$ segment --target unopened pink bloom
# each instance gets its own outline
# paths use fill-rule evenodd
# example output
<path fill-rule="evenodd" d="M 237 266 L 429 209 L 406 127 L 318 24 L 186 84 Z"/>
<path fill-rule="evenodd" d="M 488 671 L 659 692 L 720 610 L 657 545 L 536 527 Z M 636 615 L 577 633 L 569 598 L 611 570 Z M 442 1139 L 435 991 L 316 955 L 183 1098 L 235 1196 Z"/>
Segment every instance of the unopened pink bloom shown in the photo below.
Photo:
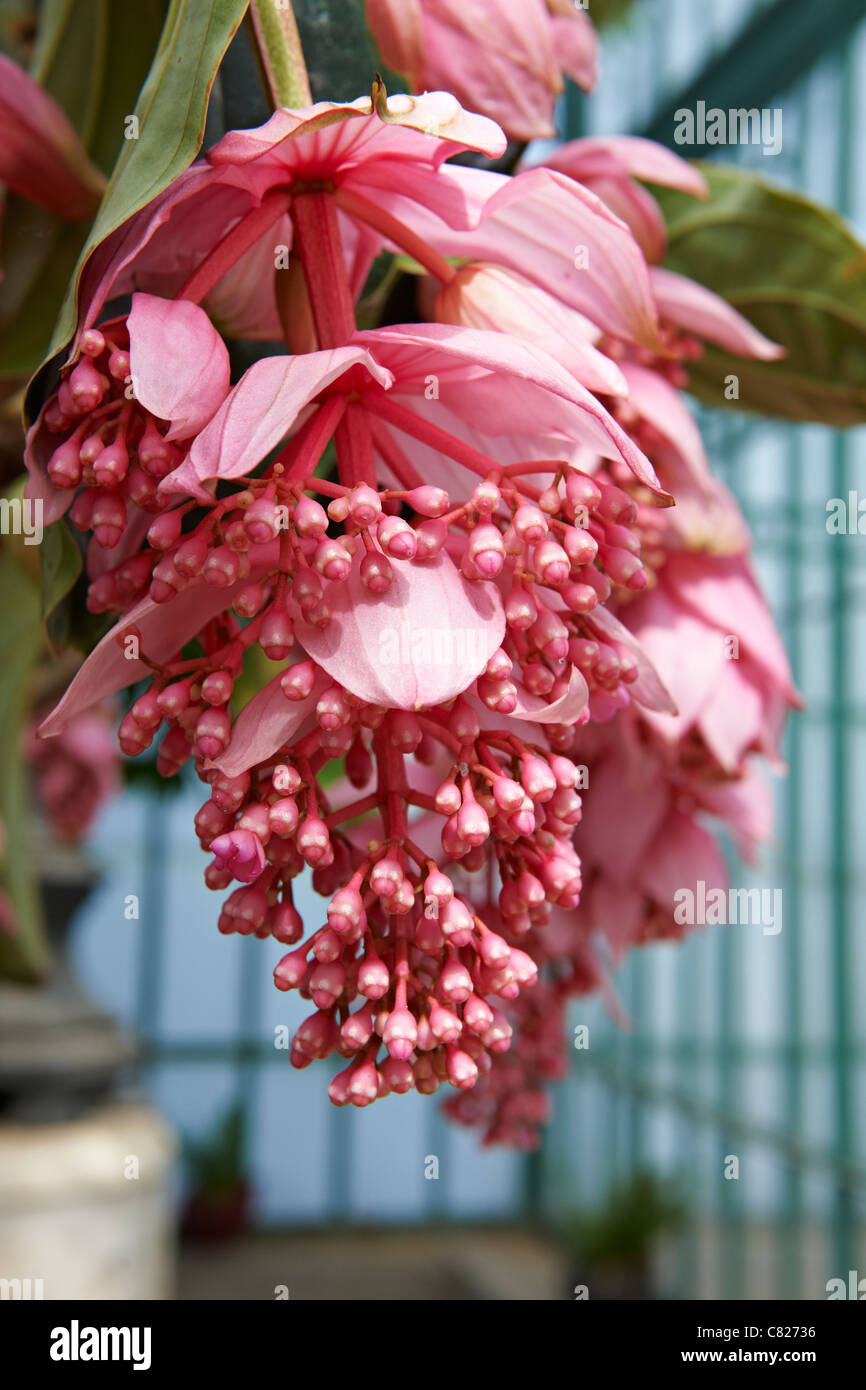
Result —
<path fill-rule="evenodd" d="M 407 77 L 415 92 L 440 87 L 454 92 L 467 107 L 490 115 L 514 138 L 524 140 L 554 134 L 552 120 L 555 99 L 563 89 L 563 72 L 589 91 L 596 79 L 596 35 L 587 13 L 565 0 L 522 0 L 518 7 L 510 0 L 367 0 L 367 19 L 386 64 Z"/>
<path fill-rule="evenodd" d="M 657 202 L 642 185 L 648 183 L 674 188 L 700 199 L 708 198 L 707 182 L 699 170 L 665 147 L 640 137 L 616 136 L 583 138 L 562 144 L 545 156 L 545 166 L 567 175 L 596 194 L 608 207 L 628 225 L 650 264 L 661 262 L 666 254 L 667 237 L 664 219 Z"/>
<path fill-rule="evenodd" d="M 91 218 L 99 205 L 105 185 L 104 177 L 92 163 L 67 116 L 48 94 L 8 57 L 0 54 L 0 184 L 71 222 Z"/>

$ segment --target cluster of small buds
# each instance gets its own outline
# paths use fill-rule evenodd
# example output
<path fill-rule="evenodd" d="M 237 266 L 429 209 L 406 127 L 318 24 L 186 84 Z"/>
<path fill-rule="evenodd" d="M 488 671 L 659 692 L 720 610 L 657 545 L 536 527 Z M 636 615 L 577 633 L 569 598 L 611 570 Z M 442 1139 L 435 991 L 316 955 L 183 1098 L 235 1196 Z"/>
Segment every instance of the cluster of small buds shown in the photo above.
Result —
<path fill-rule="evenodd" d="M 232 779 L 204 769 L 212 793 L 195 818 L 199 838 L 214 856 L 205 880 L 215 890 L 241 882 L 222 906 L 220 931 L 275 938 L 295 947 L 276 967 L 275 982 L 282 990 L 295 988 L 316 1007 L 293 1038 L 291 1060 L 298 1068 L 335 1053 L 350 1062 L 329 1088 L 334 1103 L 365 1106 L 380 1095 L 412 1089 L 431 1094 L 444 1082 L 466 1090 L 490 1069 L 490 1057 L 508 1048 L 512 1029 L 500 1007 L 537 981 L 536 963 L 518 943 L 533 927 L 544 926 L 551 902 L 571 908 L 580 898 L 580 868 L 569 839 L 580 812 L 574 767 L 567 759 L 528 748 L 511 735 L 481 734 L 462 698 L 422 716 L 345 702 L 349 717 L 347 780 L 362 791 L 378 769 L 375 794 L 333 809 L 317 783 L 316 770 L 332 752 L 324 741 L 344 691 L 330 686 L 317 703 L 317 727 L 277 761 Z M 503 881 L 498 914 L 502 931 L 493 931 L 458 892 L 440 860 L 473 875 L 495 864 Z M 305 868 L 312 868 L 314 888 L 329 898 L 326 924 L 301 941 L 303 927 L 292 901 L 292 880 Z M 427 854 L 412 841 L 403 814 L 394 824 L 394 796 L 401 808 L 416 806 L 441 823 L 441 853 Z M 339 824 L 364 812 L 380 816 L 390 834 L 359 849 L 339 832 Z M 424 769 L 447 752 L 458 758 L 433 795 L 415 788 L 406 777 L 407 759 Z"/>
<path fill-rule="evenodd" d="M 48 435 L 63 437 L 47 461 L 47 474 L 58 491 L 78 490 L 69 517 L 76 529 L 91 533 L 99 546 L 109 551 L 117 547 L 127 528 L 130 503 L 146 512 L 161 512 L 167 504 L 158 497 L 158 483 L 182 461 L 182 452 L 164 437 L 166 428 L 135 399 L 130 371 L 129 340 L 124 319 L 84 332 L 77 361 L 65 371 L 57 391 L 47 404 L 42 419 Z M 146 585 L 151 559 L 146 553 L 136 557 L 129 574 L 119 573 L 116 582 L 121 606 L 135 600 Z"/>

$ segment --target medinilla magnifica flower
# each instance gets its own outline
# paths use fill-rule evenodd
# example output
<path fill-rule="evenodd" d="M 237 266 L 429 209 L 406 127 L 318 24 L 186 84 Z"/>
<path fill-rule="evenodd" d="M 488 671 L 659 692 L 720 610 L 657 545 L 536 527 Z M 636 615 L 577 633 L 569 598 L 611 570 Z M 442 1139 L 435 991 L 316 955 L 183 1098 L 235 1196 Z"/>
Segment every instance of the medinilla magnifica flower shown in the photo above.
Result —
<path fill-rule="evenodd" d="M 147 681 L 120 725 L 121 748 L 132 756 L 159 741 L 157 769 L 169 776 L 191 761 L 210 794 L 195 818 L 212 890 L 231 890 L 219 915 L 220 931 L 275 938 L 290 948 L 274 972 L 279 989 L 298 989 L 313 1007 L 291 1045 L 296 1067 L 338 1054 L 347 1064 L 330 1084 L 334 1103 L 362 1106 L 391 1091 L 475 1088 L 493 1138 L 526 1143 L 543 1113 L 533 1070 L 551 1074 L 551 1018 L 571 992 L 604 984 L 586 928 L 576 914 L 584 879 L 574 834 L 582 819 L 595 730 L 629 718 L 658 749 L 676 704 L 637 638 L 640 596 L 659 602 L 669 551 L 684 545 L 703 505 L 723 507 L 693 447 L 664 435 L 678 330 L 666 331 L 682 301 L 686 335 L 710 328 L 721 311 L 662 281 L 666 312 L 634 235 L 597 197 L 563 173 L 533 169 L 513 180 L 444 162 L 462 148 L 501 153 L 503 133 L 441 93 L 388 101 L 378 83 L 371 100 L 277 112 L 260 130 L 232 132 L 100 248 L 84 273 L 76 345 L 28 438 L 29 494 L 87 534 L 88 608 L 117 617 L 41 730 L 54 735 L 106 694 Z M 372 260 L 383 249 L 408 255 L 434 285 L 437 321 L 357 331 L 354 307 Z M 260 359 L 232 384 L 226 348 L 207 311 L 261 336 L 276 323 L 289 351 Z M 293 902 L 293 881 L 307 868 L 326 902 L 321 923 L 303 924 Z M 584 341 L 561 366 L 539 322 L 568 323 Z M 241 709 L 235 688 L 263 656 L 275 673 Z M 666 520 L 680 486 L 693 511 L 681 529 Z M 129 312 L 104 322 L 103 304 L 132 290 Z M 287 238 L 291 268 L 274 272 L 273 244 Z M 497 1073 L 515 1030 L 525 1051 Z M 322 768 L 340 761 L 345 775 L 323 787 Z M 677 624 L 696 601 L 691 591 L 674 611 Z"/>

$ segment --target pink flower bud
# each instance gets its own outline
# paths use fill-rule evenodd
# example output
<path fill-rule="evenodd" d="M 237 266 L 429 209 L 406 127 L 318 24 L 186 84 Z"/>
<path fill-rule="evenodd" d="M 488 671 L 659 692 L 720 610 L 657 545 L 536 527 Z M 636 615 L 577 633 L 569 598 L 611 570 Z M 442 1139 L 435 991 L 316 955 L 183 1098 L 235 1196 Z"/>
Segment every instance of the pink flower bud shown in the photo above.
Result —
<path fill-rule="evenodd" d="M 83 414 L 90 412 L 101 402 L 104 392 L 102 376 L 91 361 L 84 357 L 75 367 L 67 380 L 76 413 Z"/>
<path fill-rule="evenodd" d="M 430 1013 L 430 1028 L 437 1042 L 441 1044 L 450 1044 L 456 1042 L 462 1031 L 462 1026 L 459 1018 L 454 1012 L 440 1004 L 434 1004 Z"/>
<path fill-rule="evenodd" d="M 324 578 L 331 582 L 337 582 L 345 580 L 349 575 L 351 568 L 351 556 L 337 540 L 325 537 L 321 540 L 314 553 L 313 564 L 316 571 Z"/>
<path fill-rule="evenodd" d="M 468 1053 L 452 1046 L 447 1049 L 447 1078 L 451 1085 L 459 1089 L 468 1089 L 474 1086 L 478 1078 L 478 1068 Z"/>
<path fill-rule="evenodd" d="M 382 1033 L 382 1039 L 391 1057 L 403 1061 L 408 1060 L 414 1049 L 417 1037 L 417 1025 L 413 1014 L 408 1009 L 398 1009 L 389 1014 Z"/>
<path fill-rule="evenodd" d="M 296 702 L 306 699 L 311 694 L 315 682 L 316 670 L 313 662 L 308 660 L 294 665 L 288 668 L 281 677 L 281 688 L 285 697 Z"/>
<path fill-rule="evenodd" d="M 194 535 L 181 542 L 173 557 L 175 567 L 178 573 L 186 578 L 192 578 L 198 575 L 203 569 L 208 558 L 208 547 L 206 538 L 202 535 Z"/>
<path fill-rule="evenodd" d="M 382 511 L 382 504 L 378 492 L 364 483 L 353 488 L 348 497 L 348 517 L 355 526 L 365 529 L 372 525 Z"/>
<path fill-rule="evenodd" d="M 344 933 L 362 926 L 366 923 L 366 917 L 361 896 L 358 890 L 348 885 L 338 891 L 332 898 L 328 906 L 327 913 L 329 926 L 337 933 Z"/>
<path fill-rule="evenodd" d="M 310 974 L 309 987 L 314 1004 L 321 1009 L 330 1009 L 342 995 L 346 971 L 339 962 L 317 963 Z"/>
<path fill-rule="evenodd" d="M 234 685 L 233 678 L 228 671 L 220 670 L 209 674 L 202 683 L 202 697 L 206 703 L 214 706 L 226 704 L 232 696 Z"/>
<path fill-rule="evenodd" d="M 306 537 L 318 538 L 326 532 L 328 524 L 328 517 L 321 505 L 312 499 L 303 496 L 296 506 L 292 515 L 292 520 L 295 528 L 299 535 Z"/>
<path fill-rule="evenodd" d="M 512 525 L 516 533 L 525 544 L 532 545 L 537 545 L 545 539 L 548 531 L 548 522 L 546 517 L 540 509 L 531 504 L 523 504 L 517 508 L 512 519 Z"/>
<path fill-rule="evenodd" d="M 390 986 L 390 976 L 386 966 L 378 956 L 373 956 L 368 953 L 361 965 L 358 972 L 358 992 L 371 1000 L 378 1000 L 386 994 Z"/>
<path fill-rule="evenodd" d="M 429 520 L 421 523 L 415 528 L 415 536 L 417 549 L 415 558 L 420 561 L 432 559 L 441 551 L 446 542 L 448 533 L 447 528 L 443 523 L 437 520 Z"/>
<path fill-rule="evenodd" d="M 291 944 L 300 940 L 303 934 L 303 923 L 299 913 L 290 902 L 283 901 L 270 908 L 270 927 L 271 935 L 278 941 L 284 944 Z"/>
<path fill-rule="evenodd" d="M 406 493 L 405 500 L 419 514 L 429 518 L 437 518 L 450 511 L 450 501 L 447 493 L 438 487 L 430 485 L 422 485 Z"/>
<path fill-rule="evenodd" d="M 368 785 L 373 773 L 373 765 L 372 758 L 359 735 L 354 740 L 345 758 L 345 769 L 348 780 L 354 788 L 359 790 Z"/>
<path fill-rule="evenodd" d="M 370 1104 L 377 1098 L 379 1091 L 379 1078 L 375 1066 L 369 1061 L 355 1068 L 348 1089 L 351 1103 L 362 1108 Z"/>
<path fill-rule="evenodd" d="M 274 539 L 280 531 L 281 514 L 276 504 L 267 497 L 259 497 L 245 510 L 243 518 L 243 527 L 250 541 L 256 544 L 264 544 Z"/>
<path fill-rule="evenodd" d="M 340 1033 L 341 1041 L 348 1050 L 356 1051 L 367 1045 L 372 1036 L 373 1030 L 373 1018 L 369 1002 L 346 1018 L 341 1026 Z"/>
<path fill-rule="evenodd" d="M 412 754 L 420 743 L 422 736 L 422 731 L 416 716 L 409 711 L 399 710 L 391 712 L 388 718 L 388 732 L 392 743 L 404 754 Z"/>
<path fill-rule="evenodd" d="M 487 1003 L 477 995 L 473 994 L 465 1002 L 463 1008 L 463 1023 L 476 1034 L 483 1035 L 491 1026 L 493 1022 L 493 1011 Z"/>
<path fill-rule="evenodd" d="M 489 580 L 496 578 L 501 572 L 504 564 L 505 552 L 501 534 L 497 527 L 487 522 L 474 527 L 470 534 L 467 549 L 467 555 L 482 578 Z"/>
<path fill-rule="evenodd" d="M 465 1001 L 473 991 L 471 978 L 467 970 L 456 958 L 452 957 L 447 962 L 440 973 L 436 988 L 437 992 L 445 1003 L 460 1003 Z"/>
<path fill-rule="evenodd" d="M 226 588 L 232 585 L 237 580 L 239 572 L 239 564 L 237 555 L 227 545 L 221 545 L 209 551 L 203 567 L 202 574 L 205 582 L 219 588 Z"/>
<path fill-rule="evenodd" d="M 276 599 L 264 616 L 259 634 L 259 644 L 269 660 L 280 661 L 286 658 L 291 650 L 294 642 L 294 633 L 285 604 Z"/>
<path fill-rule="evenodd" d="M 335 730 L 348 723 L 351 718 L 351 711 L 342 687 L 335 684 L 325 689 L 319 698 L 316 705 L 316 717 L 320 728 L 328 730 Z"/>
<path fill-rule="evenodd" d="M 212 759 L 218 758 L 228 745 L 231 734 L 231 720 L 227 712 L 221 709 L 208 709 L 201 716 L 195 726 L 195 741 L 201 757 Z"/>
<path fill-rule="evenodd" d="M 314 866 L 324 862 L 330 849 L 330 840 L 327 827 L 323 821 L 317 817 L 309 816 L 301 825 L 297 833 L 297 846 L 299 851 L 307 864 Z"/>
<path fill-rule="evenodd" d="M 112 487 L 117 485 L 125 479 L 129 468 L 129 456 L 122 443 L 116 440 L 100 452 L 93 464 L 93 471 L 95 480 L 100 487 Z"/>
<path fill-rule="evenodd" d="M 414 558 L 417 548 L 417 541 L 415 532 L 402 518 L 394 516 L 382 516 L 377 529 L 377 538 L 384 552 L 394 559 L 409 560 Z"/>
<path fill-rule="evenodd" d="M 274 971 L 274 983 L 278 990 L 294 990 L 301 984 L 307 972 L 307 947 L 301 947 L 296 951 L 292 951 L 284 957 Z"/>
<path fill-rule="evenodd" d="M 107 549 L 113 548 L 120 540 L 126 527 L 126 509 L 119 495 L 114 492 L 104 492 L 97 495 L 93 505 L 90 521 L 97 543 Z"/>
<path fill-rule="evenodd" d="M 73 439 L 66 441 L 55 450 L 48 463 L 47 470 L 50 478 L 55 487 L 62 490 L 77 487 L 81 480 L 82 470 L 79 450 Z"/>
<path fill-rule="evenodd" d="M 269 824 L 271 832 L 281 838 L 286 839 L 292 836 L 297 828 L 299 820 L 299 814 L 297 805 L 293 798 L 287 797 L 279 800 L 270 806 L 269 813 Z"/>
<path fill-rule="evenodd" d="M 389 1088 L 396 1094 L 405 1094 L 414 1087 L 414 1076 L 412 1068 L 408 1062 L 390 1056 L 382 1062 L 379 1069 Z"/>
<path fill-rule="evenodd" d="M 535 603 L 529 592 L 521 587 L 514 587 L 506 598 L 505 607 L 506 621 L 508 626 L 518 631 L 525 631 L 532 627 L 537 618 L 537 611 Z"/>
<path fill-rule="evenodd" d="M 508 963 L 511 955 L 511 949 L 502 937 L 488 929 L 482 933 L 479 951 L 481 958 L 485 964 L 491 967 L 498 968 Z"/>
<path fill-rule="evenodd" d="M 549 538 L 536 547 L 533 561 L 535 572 L 540 582 L 548 586 L 559 587 L 569 580 L 571 565 L 567 552 L 555 541 Z"/>
<path fill-rule="evenodd" d="M 393 581 L 393 572 L 392 567 L 386 556 L 376 551 L 370 551 L 365 554 L 361 561 L 359 573 L 363 587 L 373 594 L 381 594 L 387 592 Z"/>

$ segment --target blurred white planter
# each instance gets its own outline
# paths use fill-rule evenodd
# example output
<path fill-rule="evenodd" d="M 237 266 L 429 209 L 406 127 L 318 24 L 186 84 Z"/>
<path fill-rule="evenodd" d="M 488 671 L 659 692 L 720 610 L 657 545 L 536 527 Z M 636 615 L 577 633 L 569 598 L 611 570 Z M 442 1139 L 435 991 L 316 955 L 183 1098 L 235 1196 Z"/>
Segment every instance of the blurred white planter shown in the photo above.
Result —
<path fill-rule="evenodd" d="M 112 1103 L 69 1122 L 49 1124 L 8 1123 L 0 1127 L 0 1298 L 148 1300 L 174 1297 L 174 1218 L 171 1197 L 171 1169 L 175 1156 L 174 1137 L 160 1117 L 147 1106 Z"/>

